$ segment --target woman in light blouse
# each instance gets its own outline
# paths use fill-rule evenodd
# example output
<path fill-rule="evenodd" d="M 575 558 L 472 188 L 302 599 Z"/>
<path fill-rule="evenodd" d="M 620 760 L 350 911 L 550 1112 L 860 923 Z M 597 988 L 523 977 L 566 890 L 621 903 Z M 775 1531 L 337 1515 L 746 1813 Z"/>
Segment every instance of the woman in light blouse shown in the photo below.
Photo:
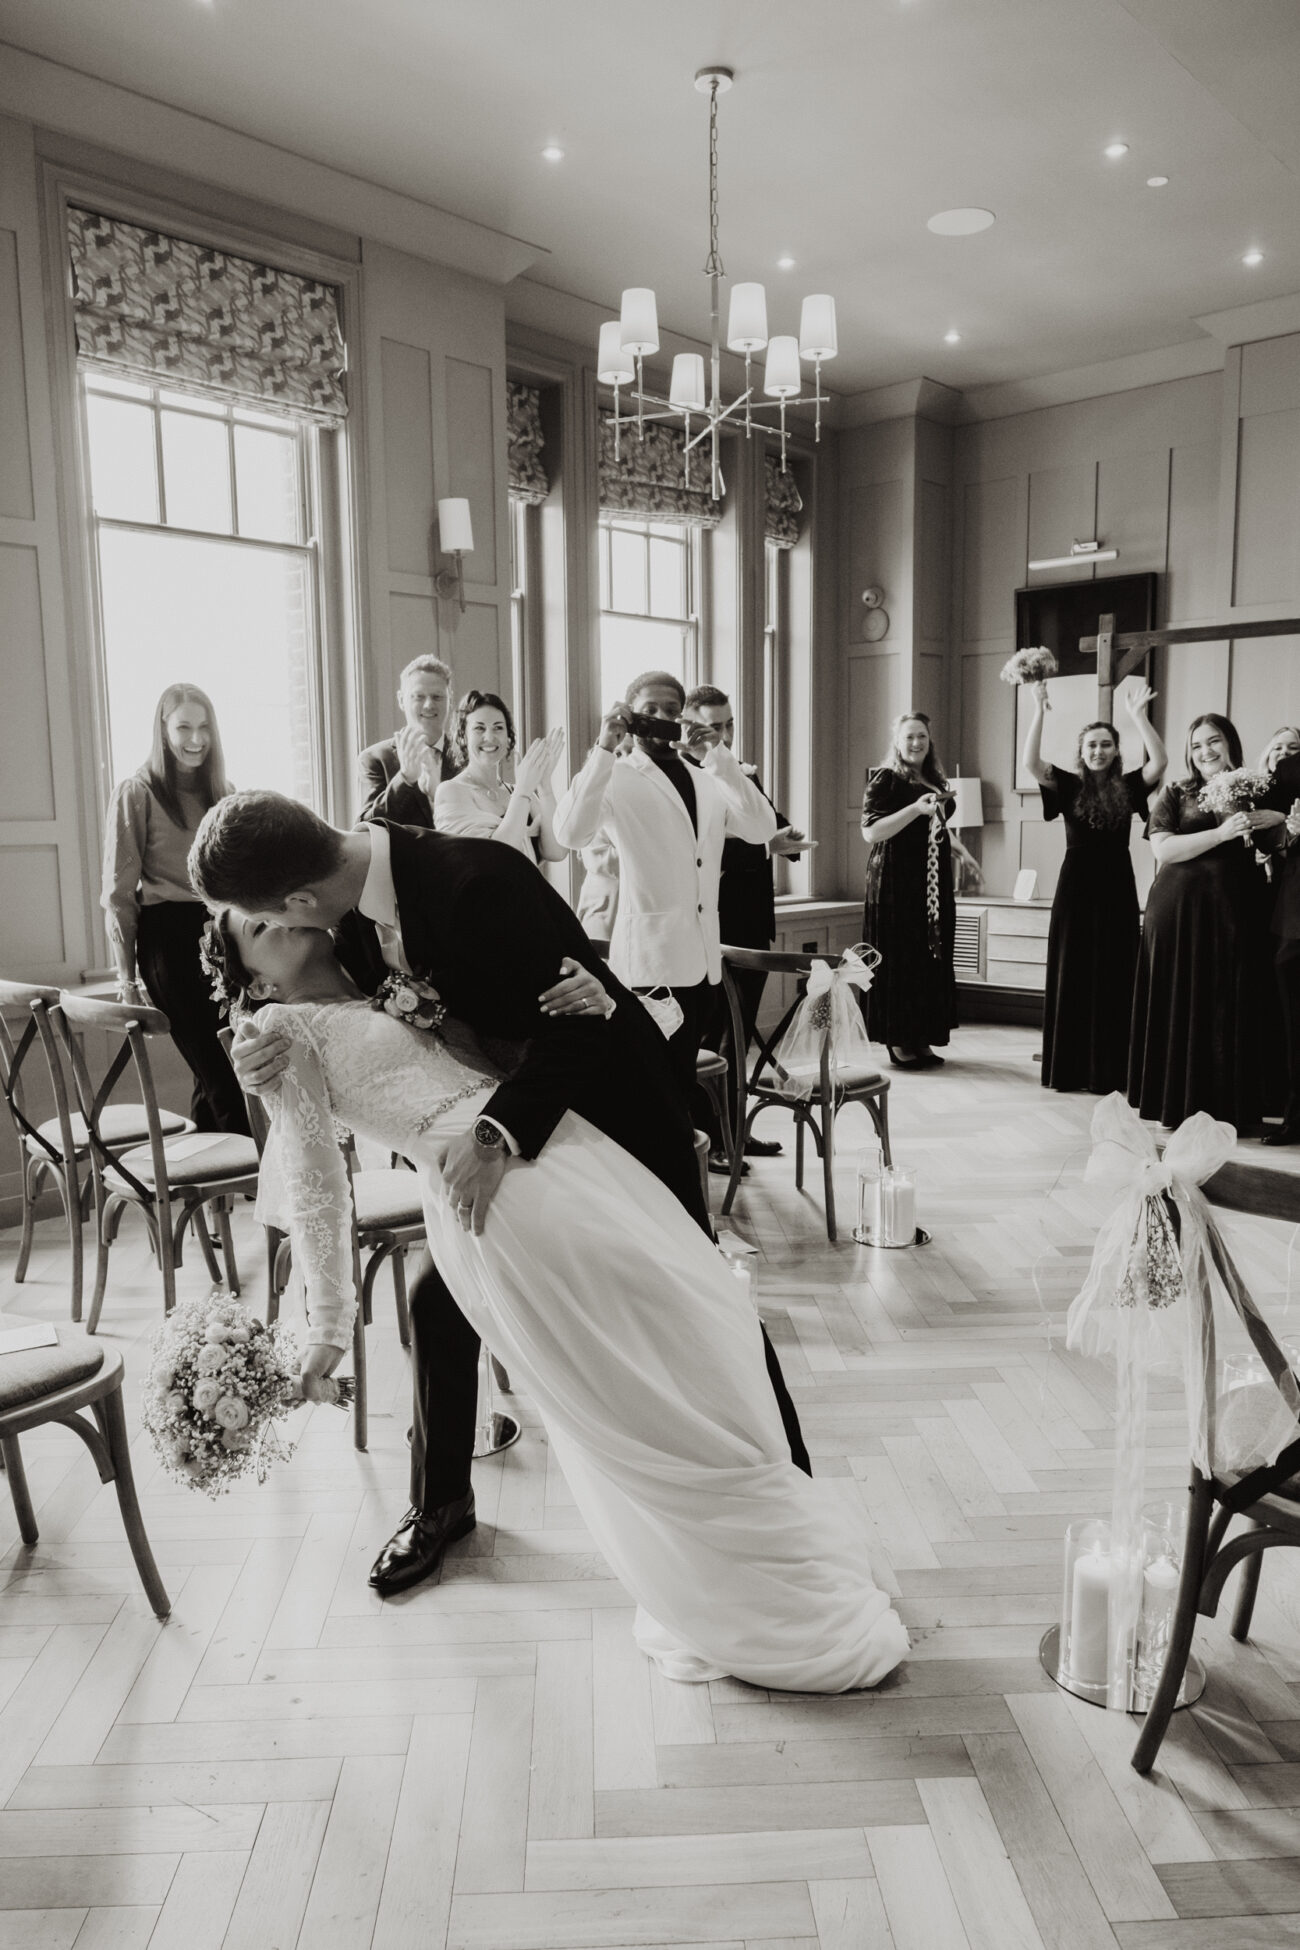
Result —
<path fill-rule="evenodd" d="M 568 853 L 555 839 L 553 825 L 555 802 L 550 780 L 563 746 L 563 731 L 555 730 L 533 743 L 517 763 L 514 787 L 502 781 L 502 769 L 517 745 L 514 726 L 507 704 L 496 695 L 471 689 L 458 706 L 452 742 L 464 768 L 455 777 L 438 785 L 434 798 L 434 824 L 438 830 L 463 837 L 490 838 L 512 846 L 534 862 L 564 860 Z"/>
<path fill-rule="evenodd" d="M 172 1039 L 194 1076 L 191 1115 L 198 1129 L 248 1134 L 242 1094 L 218 1037 L 220 1022 L 199 957 L 199 944 L 208 912 L 188 881 L 187 856 L 205 812 L 230 791 L 214 709 L 205 693 L 191 684 L 176 684 L 165 690 L 155 711 L 151 752 L 145 764 L 116 788 L 106 819 L 101 903 L 124 1002 L 148 1000 L 167 1016 Z"/>

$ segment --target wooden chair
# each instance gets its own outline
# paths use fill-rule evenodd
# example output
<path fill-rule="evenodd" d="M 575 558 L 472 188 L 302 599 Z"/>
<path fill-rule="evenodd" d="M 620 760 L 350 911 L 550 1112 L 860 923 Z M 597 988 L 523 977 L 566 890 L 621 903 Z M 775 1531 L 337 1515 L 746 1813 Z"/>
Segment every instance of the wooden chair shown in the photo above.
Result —
<path fill-rule="evenodd" d="M 1243 1567 L 1230 1631 L 1239 1642 L 1248 1638 L 1264 1551 L 1280 1545 L 1300 1546 L 1300 1438 L 1267 1470 L 1254 1471 L 1233 1485 L 1205 1475 L 1192 1464 L 1182 1567 L 1166 1661 L 1132 1756 L 1132 1768 L 1144 1775 L 1152 1768 L 1174 1709 L 1191 1650 L 1197 1615 L 1215 1616 L 1227 1578 L 1238 1564 Z M 1209 1202 L 1224 1209 L 1300 1223 L 1300 1175 L 1230 1162 L 1202 1187 Z M 1235 1517 L 1243 1517 L 1249 1527 L 1230 1537 L 1228 1533 Z"/>
<path fill-rule="evenodd" d="M 234 1196 L 256 1190 L 258 1154 L 252 1138 L 214 1133 L 167 1134 L 157 1099 L 148 1051 L 148 1039 L 168 1035 L 167 1018 L 155 1009 L 100 1000 L 62 991 L 55 1019 L 88 1135 L 98 1245 L 95 1285 L 86 1326 L 90 1334 L 97 1329 L 107 1279 L 108 1255 L 126 1208 L 136 1205 L 144 1216 L 162 1275 L 165 1311 L 170 1313 L 175 1303 L 175 1269 L 181 1262 L 185 1231 L 192 1225 L 214 1284 L 224 1277 L 202 1217 L 206 1207 L 214 1208 L 227 1286 L 234 1295 L 240 1291 L 229 1217 Z M 131 1063 L 146 1117 L 148 1140 L 125 1149 L 109 1141 L 109 1096 Z M 94 1087 L 75 1031 L 97 1031 L 119 1045 L 98 1088 Z"/>
<path fill-rule="evenodd" d="M 27 1010 L 28 1018 L 16 1043 L 0 1013 L 0 1081 L 18 1143 L 21 1161 L 22 1235 L 14 1279 L 23 1282 L 29 1258 L 36 1201 L 47 1178 L 57 1187 L 68 1221 L 71 1247 L 71 1320 L 78 1324 L 82 1317 L 84 1265 L 83 1228 L 92 1195 L 92 1175 L 88 1167 L 89 1149 L 84 1118 L 71 1107 L 69 1087 L 51 1013 L 59 1004 L 58 988 L 0 981 L 0 1009 Z M 116 1102 L 105 1106 L 100 1124 L 108 1149 L 121 1152 L 148 1139 L 148 1123 L 144 1104 Z M 56 1114 L 34 1125 L 27 1116 L 22 1074 L 25 1061 L 32 1058 L 39 1041 Z M 165 1109 L 159 1111 L 165 1135 L 179 1135 L 193 1131 L 191 1119 Z"/>
<path fill-rule="evenodd" d="M 732 974 L 735 969 L 800 977 L 799 991 L 771 1034 L 766 1038 L 747 1077 L 743 1060 L 737 1064 L 738 1083 L 731 1172 L 722 1206 L 723 1215 L 729 1214 L 740 1182 L 746 1142 L 759 1111 L 774 1105 L 793 1113 L 796 1127 L 795 1179 L 798 1190 L 803 1187 L 805 1127 L 810 1130 L 822 1160 L 827 1237 L 837 1239 L 833 1178 L 835 1118 L 847 1102 L 863 1102 L 879 1135 L 885 1164 L 892 1163 L 888 1124 L 889 1081 L 876 1069 L 832 1073 L 829 1023 L 822 1039 L 820 1075 L 807 1101 L 789 1098 L 777 1087 L 772 1054 L 795 1013 L 814 959 L 828 960 L 836 968 L 840 957 L 723 947 L 723 980 L 736 1050 L 745 1051 L 740 995 Z"/>
<path fill-rule="evenodd" d="M 22 1540 L 29 1549 L 36 1545 L 39 1534 L 27 1485 L 18 1439 L 23 1433 L 48 1422 L 58 1422 L 75 1432 L 90 1450 L 103 1482 L 113 1481 L 127 1538 L 149 1602 L 159 1619 L 168 1617 L 170 1606 L 143 1525 L 133 1479 L 122 1395 L 123 1365 L 120 1353 L 83 1335 L 59 1330 L 59 1345 L 6 1354 L 0 1364 L 0 1448 Z M 90 1407 L 93 1424 L 77 1411 Z"/>
<path fill-rule="evenodd" d="M 735 1142 L 731 1117 L 729 1064 L 723 1055 L 702 1047 L 696 1057 L 696 1078 L 708 1097 L 717 1116 L 723 1151 L 730 1164 L 735 1162 Z"/>

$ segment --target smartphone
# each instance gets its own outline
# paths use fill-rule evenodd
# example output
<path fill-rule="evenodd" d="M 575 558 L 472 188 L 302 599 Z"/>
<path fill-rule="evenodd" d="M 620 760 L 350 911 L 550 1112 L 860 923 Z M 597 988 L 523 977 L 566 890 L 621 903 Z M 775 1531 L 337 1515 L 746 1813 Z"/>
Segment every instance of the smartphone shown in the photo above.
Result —
<path fill-rule="evenodd" d="M 684 736 L 685 728 L 680 721 L 633 713 L 629 714 L 628 727 L 633 735 L 662 743 L 676 743 Z"/>

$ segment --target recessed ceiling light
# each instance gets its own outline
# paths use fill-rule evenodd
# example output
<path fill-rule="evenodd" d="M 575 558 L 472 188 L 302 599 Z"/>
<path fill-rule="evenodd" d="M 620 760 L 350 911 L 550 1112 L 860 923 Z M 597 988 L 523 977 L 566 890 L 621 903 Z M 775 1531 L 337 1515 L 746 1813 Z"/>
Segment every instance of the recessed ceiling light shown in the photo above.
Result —
<path fill-rule="evenodd" d="M 1254 267 L 1262 263 L 1264 254 L 1259 248 L 1253 248 L 1244 254 L 1242 260 L 1243 264 L 1249 267 Z"/>
<path fill-rule="evenodd" d="M 970 207 L 952 209 L 939 212 L 928 220 L 927 227 L 933 233 L 945 236 L 957 236 L 974 234 L 989 228 L 996 220 L 995 214 L 987 209 Z"/>
<path fill-rule="evenodd" d="M 1116 141 L 1107 145 L 1102 153 L 1109 159 L 1117 161 L 1129 153 L 1129 145 L 1121 141 Z"/>
<path fill-rule="evenodd" d="M 777 267 L 783 270 L 789 270 L 794 268 L 795 262 L 794 258 L 789 255 L 784 255 L 777 259 Z"/>
<path fill-rule="evenodd" d="M 557 162 L 563 159 L 565 151 L 559 145 L 552 143 L 545 146 L 541 152 L 543 158 L 549 162 Z"/>
<path fill-rule="evenodd" d="M 961 342 L 961 335 L 954 329 L 947 332 L 944 336 L 944 342 L 951 345 L 956 344 Z"/>
<path fill-rule="evenodd" d="M 1164 175 L 1155 175 L 1147 179 L 1147 186 L 1153 188 L 1159 188 L 1167 186 L 1170 179 Z"/>

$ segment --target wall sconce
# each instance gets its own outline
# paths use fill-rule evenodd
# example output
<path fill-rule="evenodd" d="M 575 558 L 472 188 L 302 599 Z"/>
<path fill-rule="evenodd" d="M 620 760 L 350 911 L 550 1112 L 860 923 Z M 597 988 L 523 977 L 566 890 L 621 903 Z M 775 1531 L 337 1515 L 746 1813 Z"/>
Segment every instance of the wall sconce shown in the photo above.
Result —
<path fill-rule="evenodd" d="M 1068 555 L 1029 561 L 1027 565 L 1029 571 L 1038 571 L 1118 559 L 1119 552 L 1117 548 L 1103 546 L 1096 539 L 1074 541 Z"/>
<path fill-rule="evenodd" d="M 465 498 L 445 498 L 437 502 L 440 548 L 455 558 L 455 569 L 444 569 L 433 578 L 437 595 L 445 599 L 457 598 L 462 614 L 466 607 L 463 580 L 463 554 L 473 551 L 474 545 L 469 501 Z"/>

